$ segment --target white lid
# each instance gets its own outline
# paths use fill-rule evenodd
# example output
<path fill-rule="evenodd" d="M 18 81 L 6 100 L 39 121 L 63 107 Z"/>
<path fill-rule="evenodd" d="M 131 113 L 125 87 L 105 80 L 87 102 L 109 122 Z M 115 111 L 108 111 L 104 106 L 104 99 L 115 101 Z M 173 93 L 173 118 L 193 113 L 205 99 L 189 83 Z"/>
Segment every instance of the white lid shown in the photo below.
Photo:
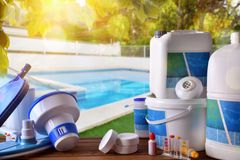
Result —
<path fill-rule="evenodd" d="M 128 146 L 135 145 L 139 144 L 139 136 L 137 134 L 133 133 L 122 133 L 118 135 L 118 138 L 116 142 L 116 145 L 121 146 Z"/>
<path fill-rule="evenodd" d="M 77 144 L 79 140 L 79 136 L 78 135 L 73 133 L 68 133 L 70 134 L 67 134 L 57 140 L 54 145 L 56 150 L 61 151 L 68 151 L 74 148 Z"/>
<path fill-rule="evenodd" d="M 138 146 L 137 145 L 125 146 L 124 147 L 122 146 L 115 145 L 113 149 L 116 153 L 121 154 L 131 154 L 137 152 L 138 148 Z"/>
<path fill-rule="evenodd" d="M 118 136 L 117 132 L 111 129 L 103 136 L 103 137 L 99 145 L 99 150 L 103 152 L 103 153 L 107 153 L 108 152 L 112 149 L 115 144 L 118 137 Z"/>

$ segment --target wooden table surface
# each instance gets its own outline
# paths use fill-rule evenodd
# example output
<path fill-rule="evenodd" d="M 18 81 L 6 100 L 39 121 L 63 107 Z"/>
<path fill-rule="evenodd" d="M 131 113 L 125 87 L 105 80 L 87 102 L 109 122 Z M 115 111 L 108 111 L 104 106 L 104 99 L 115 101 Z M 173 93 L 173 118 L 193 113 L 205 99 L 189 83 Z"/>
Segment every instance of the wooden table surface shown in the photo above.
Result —
<path fill-rule="evenodd" d="M 83 159 L 92 160 L 162 160 L 167 160 L 172 159 L 161 155 L 160 156 L 161 152 L 162 151 L 158 150 L 158 155 L 156 156 L 149 156 L 147 153 L 147 139 L 141 139 L 138 147 L 138 151 L 136 153 L 129 155 L 121 155 L 117 154 L 112 151 L 106 154 L 104 154 L 98 150 L 98 146 L 101 139 L 99 138 L 83 138 L 79 140 L 79 144 L 71 151 L 67 152 L 58 152 L 53 149 L 51 149 L 44 151 L 40 153 L 25 157 L 20 158 L 22 159 L 43 160 L 48 160 L 46 159 L 53 160 L 85 160 Z M 209 160 L 213 158 L 211 158 L 206 156 L 204 152 L 200 152 L 200 156 L 199 159 L 204 160 Z M 0 142 L 2 140 L 3 142 L 3 138 L 0 138 Z"/>

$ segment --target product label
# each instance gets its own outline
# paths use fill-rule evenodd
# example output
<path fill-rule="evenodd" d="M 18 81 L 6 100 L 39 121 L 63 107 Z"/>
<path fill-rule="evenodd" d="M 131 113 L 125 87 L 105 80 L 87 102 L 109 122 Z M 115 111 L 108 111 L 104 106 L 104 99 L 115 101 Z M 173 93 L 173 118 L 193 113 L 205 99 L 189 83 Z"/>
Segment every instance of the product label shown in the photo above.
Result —
<path fill-rule="evenodd" d="M 207 106 L 207 124 L 206 135 L 207 139 L 213 140 L 218 142 L 240 146 L 240 102 L 230 101 L 218 100 L 212 99 L 208 99 Z"/>
<path fill-rule="evenodd" d="M 134 125 L 135 129 L 140 130 L 148 130 L 148 124 L 145 118 L 147 114 L 147 109 L 134 109 Z"/>
<path fill-rule="evenodd" d="M 208 62 L 210 55 L 210 53 L 208 52 L 187 52 L 183 53 L 179 52 L 180 53 L 168 53 L 167 73 L 167 88 L 174 88 L 177 82 L 182 78 L 188 76 L 194 76 L 198 78 L 202 81 L 204 87 L 205 85 L 206 87 L 206 82 L 207 72 Z"/>
<path fill-rule="evenodd" d="M 159 148 L 162 146 L 163 142 L 163 138 L 167 136 L 166 125 L 166 123 L 163 124 L 155 125 L 153 125 L 149 124 L 149 128 L 150 132 L 153 132 L 155 134 L 157 145 Z M 151 121 L 159 120 L 167 118 L 165 116 L 165 111 L 161 111 L 153 110 L 149 109 L 148 112 L 148 119 Z"/>

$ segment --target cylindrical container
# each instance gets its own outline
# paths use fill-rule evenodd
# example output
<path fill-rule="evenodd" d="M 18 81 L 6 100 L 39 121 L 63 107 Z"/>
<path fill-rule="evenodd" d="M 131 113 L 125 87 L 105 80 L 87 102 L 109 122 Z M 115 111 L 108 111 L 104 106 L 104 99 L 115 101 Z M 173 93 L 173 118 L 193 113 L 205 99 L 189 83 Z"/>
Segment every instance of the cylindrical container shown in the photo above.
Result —
<path fill-rule="evenodd" d="M 162 98 L 160 99 L 169 98 L 177 98 L 174 88 L 175 88 L 177 82 L 182 78 L 188 76 L 192 76 L 196 77 L 202 81 L 203 84 L 206 88 L 206 81 L 208 62 L 210 54 L 212 47 L 212 41 L 210 33 L 197 31 L 185 30 L 180 31 L 172 31 L 167 33 L 162 36 L 156 36 L 151 39 L 150 44 L 150 89 L 151 93 L 155 94 L 157 98 Z M 203 97 L 206 97 L 206 94 L 203 94 Z"/>
<path fill-rule="evenodd" d="M 224 47 L 214 52 L 210 59 L 209 64 L 208 73 L 207 104 L 207 116 L 206 139 L 206 155 L 219 159 L 234 160 L 239 160 L 240 154 L 240 62 L 240 54 L 239 33 L 233 33 L 231 36 L 231 40 L 232 44 Z"/>
<path fill-rule="evenodd" d="M 7 128 L 20 132 L 21 132 L 22 126 L 22 120 L 27 119 L 28 119 L 28 113 L 35 98 L 35 90 L 34 88 L 30 88 L 27 93 L 23 100 L 21 102 L 11 115 L 4 124 Z"/>
<path fill-rule="evenodd" d="M 149 135 L 148 123 L 147 123 L 145 118 L 147 114 L 147 106 L 145 104 L 145 98 L 135 98 L 134 101 L 134 123 L 135 133 L 141 138 L 147 138 Z"/>
<path fill-rule="evenodd" d="M 42 96 L 37 99 L 33 104 L 29 112 L 29 118 L 35 122 L 35 128 L 37 132 L 41 134 L 48 135 L 50 140 L 54 146 L 58 151 L 65 151 L 70 150 L 75 147 L 79 139 L 77 128 L 74 122 L 76 122 L 80 115 L 80 111 L 79 111 L 76 98 L 72 95 L 66 92 L 62 92 L 58 91 L 59 92 L 52 92 Z"/>
<path fill-rule="evenodd" d="M 155 133 L 157 143 L 157 147 L 160 148 L 163 146 L 163 141 L 165 137 L 169 137 L 171 135 L 178 135 L 184 139 L 188 139 L 190 143 L 190 147 L 191 147 L 198 151 L 204 150 L 205 139 L 206 115 L 206 100 L 204 99 L 185 100 L 175 99 L 165 99 L 149 98 L 149 96 L 146 100 L 146 104 L 148 107 L 148 116 L 147 121 L 149 124 L 149 131 Z"/>

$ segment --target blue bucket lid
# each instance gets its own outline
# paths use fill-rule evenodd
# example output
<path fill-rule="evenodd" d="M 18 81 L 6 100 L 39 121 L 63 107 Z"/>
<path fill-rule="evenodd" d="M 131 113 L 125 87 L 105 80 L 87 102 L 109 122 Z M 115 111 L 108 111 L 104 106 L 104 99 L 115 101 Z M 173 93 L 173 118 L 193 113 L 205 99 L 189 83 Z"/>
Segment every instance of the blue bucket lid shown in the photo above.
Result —
<path fill-rule="evenodd" d="M 4 122 L 5 122 L 15 109 L 20 103 L 24 97 L 27 93 L 29 88 L 29 85 L 27 81 L 23 79 L 19 76 L 18 76 L 6 84 L 1 87 L 0 88 L 0 127 L 2 126 Z"/>
<path fill-rule="evenodd" d="M 137 102 L 144 102 L 146 98 L 135 98 L 134 101 Z"/>

